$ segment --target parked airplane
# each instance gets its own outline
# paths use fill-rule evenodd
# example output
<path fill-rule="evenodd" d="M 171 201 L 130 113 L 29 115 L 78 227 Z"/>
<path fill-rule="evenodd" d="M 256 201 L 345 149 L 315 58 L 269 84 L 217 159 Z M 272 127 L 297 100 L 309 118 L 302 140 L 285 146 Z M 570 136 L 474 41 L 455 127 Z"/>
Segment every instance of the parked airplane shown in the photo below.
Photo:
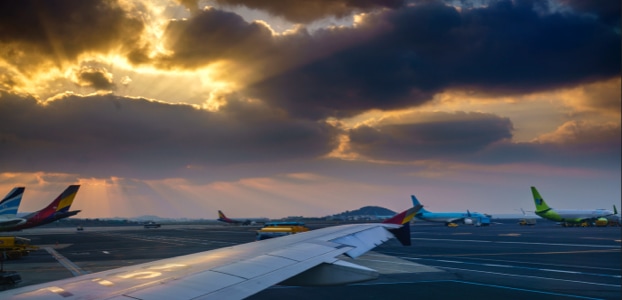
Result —
<path fill-rule="evenodd" d="M 24 215 L 21 218 L 25 219 L 25 222 L 18 225 L 2 227 L 0 231 L 13 231 L 25 229 L 43 225 L 53 222 L 60 219 L 69 217 L 78 214 L 81 210 L 69 211 L 71 205 L 77 193 L 80 186 L 78 185 L 71 185 L 44 209 Z"/>
<path fill-rule="evenodd" d="M 7 227 L 17 226 L 26 222 L 26 219 L 17 217 L 17 212 L 22 199 L 23 194 L 25 189 L 24 187 L 14 187 L 0 202 L 0 230 Z"/>
<path fill-rule="evenodd" d="M 254 242 L 104 271 L 0 292 L 0 299 L 187 299 L 240 299 L 248 297 L 273 285 L 328 285 L 347 284 L 375 279 L 379 276 L 376 270 L 340 260 L 339 256 L 344 255 L 355 258 L 395 236 L 403 245 L 411 245 L 410 221 L 422 206 L 416 206 L 398 214 L 382 223 L 352 224 L 324 228 L 282 237 Z"/>
<path fill-rule="evenodd" d="M 237 219 L 233 219 L 226 217 L 226 215 L 220 210 L 219 209 L 218 214 L 219 218 L 216 220 L 223 222 L 231 224 L 246 225 L 252 225 L 260 223 L 261 224 L 265 223 L 269 221 L 269 219 L 265 218 L 257 218 Z"/>
<path fill-rule="evenodd" d="M 617 209 L 615 205 L 613 205 L 613 213 L 615 214 L 606 217 L 608 222 L 620 225 L 622 223 L 621 221 L 621 217 L 618 213 Z"/>
<path fill-rule="evenodd" d="M 491 216 L 489 215 L 476 212 L 471 213 L 468 209 L 465 214 L 465 212 L 441 212 L 439 213 L 431 212 L 423 208 L 414 216 L 418 219 L 431 222 L 444 222 L 448 226 L 453 223 L 454 225 L 459 222 L 470 225 L 474 224 L 477 226 L 483 225 L 485 226 L 490 225 L 490 220 Z M 422 204 L 418 200 L 414 195 L 410 195 L 414 206 Z"/>
<path fill-rule="evenodd" d="M 568 225 L 579 224 L 586 222 L 592 222 L 600 218 L 614 215 L 614 212 L 606 209 L 584 210 L 554 209 L 548 206 L 535 187 L 532 186 L 531 189 L 536 209 L 535 213 L 542 218 L 558 222 L 562 222 L 564 226 Z"/>

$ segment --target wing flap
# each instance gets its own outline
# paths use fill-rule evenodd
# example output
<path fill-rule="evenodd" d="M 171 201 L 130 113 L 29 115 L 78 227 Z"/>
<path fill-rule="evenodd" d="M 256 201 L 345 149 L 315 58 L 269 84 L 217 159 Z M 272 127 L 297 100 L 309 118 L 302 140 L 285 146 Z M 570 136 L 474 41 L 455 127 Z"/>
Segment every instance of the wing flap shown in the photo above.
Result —
<path fill-rule="evenodd" d="M 290 259 L 281 257 L 277 257 L 269 255 L 262 255 L 257 257 L 242 261 L 227 265 L 213 269 L 213 271 L 228 274 L 246 279 L 248 279 L 270 272 L 276 269 L 282 268 L 296 263 L 297 261 Z"/>
<path fill-rule="evenodd" d="M 336 248 L 328 246 L 312 243 L 302 243 L 298 244 L 295 244 L 280 250 L 270 252 L 270 255 L 289 259 L 299 261 L 303 261 L 315 256 L 317 256 L 334 250 Z"/>
<path fill-rule="evenodd" d="M 324 263 L 314 267 L 304 272 L 294 276 L 280 283 L 282 285 L 307 286 L 313 286 L 336 285 L 347 284 L 371 280 L 378 278 L 379 273 L 375 270 L 341 260 L 338 260 L 330 264 Z"/>
<path fill-rule="evenodd" d="M 242 299 L 252 295 L 266 288 L 279 283 L 286 279 L 296 275 L 323 263 L 332 263 L 336 261 L 336 257 L 342 254 L 350 248 L 346 247 L 347 248 L 334 249 L 331 251 L 318 256 L 313 257 L 286 267 L 278 269 L 260 276 L 244 281 L 203 296 L 196 299 Z"/>
<path fill-rule="evenodd" d="M 371 227 L 368 229 L 344 236 L 331 240 L 332 242 L 352 246 L 353 248 L 345 253 L 354 259 L 355 258 L 374 248 L 378 245 L 393 237 L 393 235 L 386 229 L 380 226 L 375 227 Z"/>

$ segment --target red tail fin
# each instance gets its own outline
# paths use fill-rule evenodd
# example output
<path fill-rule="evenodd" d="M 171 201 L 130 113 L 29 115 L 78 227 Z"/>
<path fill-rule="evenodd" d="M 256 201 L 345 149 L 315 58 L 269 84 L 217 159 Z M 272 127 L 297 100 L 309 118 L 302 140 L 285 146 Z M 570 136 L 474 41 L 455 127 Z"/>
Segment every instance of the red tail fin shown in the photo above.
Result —
<path fill-rule="evenodd" d="M 402 225 L 407 223 L 410 222 L 415 215 L 422 207 L 422 205 L 417 205 L 396 215 L 389 219 L 384 221 L 383 223 Z"/>
<path fill-rule="evenodd" d="M 410 231 L 410 222 L 415 215 L 422 207 L 421 205 L 417 205 L 409 209 L 400 213 L 389 219 L 384 221 L 383 223 L 391 224 L 402 225 L 401 227 L 389 230 L 403 246 L 411 246 Z"/>

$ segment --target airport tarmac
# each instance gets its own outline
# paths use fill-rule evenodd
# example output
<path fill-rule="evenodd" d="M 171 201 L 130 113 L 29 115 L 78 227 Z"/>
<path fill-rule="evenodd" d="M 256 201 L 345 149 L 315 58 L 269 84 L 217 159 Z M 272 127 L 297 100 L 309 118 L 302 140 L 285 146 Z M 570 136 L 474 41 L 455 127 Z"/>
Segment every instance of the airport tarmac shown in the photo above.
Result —
<path fill-rule="evenodd" d="M 347 299 L 386 299 L 392 296 L 411 296 L 420 299 L 476 298 L 541 299 L 621 299 L 621 227 L 564 228 L 546 220 L 534 226 L 519 226 L 513 221 L 502 221 L 487 227 L 461 226 L 454 228 L 423 222 L 411 226 L 413 246 L 403 247 L 393 239 L 354 261 L 377 270 L 382 274 L 377 280 L 346 286 L 316 287 L 289 287 L 275 286 L 250 297 L 249 299 Z M 5 262 L 4 270 L 19 271 L 23 280 L 20 286 L 28 285 L 160 259 L 203 251 L 254 241 L 256 227 L 205 225 L 164 225 L 156 230 L 133 226 L 117 227 L 85 227 L 84 231 L 78 232 L 73 228 L 35 228 L 16 233 L 7 233 L 27 238 L 42 248 L 21 259 Z"/>

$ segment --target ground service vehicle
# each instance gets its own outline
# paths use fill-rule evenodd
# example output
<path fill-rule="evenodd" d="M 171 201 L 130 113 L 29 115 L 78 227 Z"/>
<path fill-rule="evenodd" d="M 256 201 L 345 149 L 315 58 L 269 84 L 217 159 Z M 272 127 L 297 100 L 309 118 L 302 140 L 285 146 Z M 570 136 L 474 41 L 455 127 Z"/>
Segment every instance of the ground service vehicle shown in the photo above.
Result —
<path fill-rule="evenodd" d="M 607 218 L 600 218 L 598 219 L 594 222 L 594 224 L 595 226 L 600 227 L 604 227 L 608 225 L 608 221 Z"/>
<path fill-rule="evenodd" d="M 4 259 L 16 259 L 28 255 L 32 251 L 39 249 L 37 246 L 32 246 L 29 239 L 24 238 L 20 237 L 0 237 L 0 255 L 2 255 Z"/>
<path fill-rule="evenodd" d="M 309 231 L 309 227 L 308 229 L 303 222 L 269 222 L 264 225 L 264 227 L 257 231 L 257 240 L 262 240 L 277 237 Z"/>
<path fill-rule="evenodd" d="M 144 228 L 160 228 L 161 226 L 160 224 L 153 222 L 148 222 L 144 224 Z"/>
<path fill-rule="evenodd" d="M 519 225 L 524 226 L 529 226 L 536 225 L 536 219 L 521 219 L 518 223 Z"/>

